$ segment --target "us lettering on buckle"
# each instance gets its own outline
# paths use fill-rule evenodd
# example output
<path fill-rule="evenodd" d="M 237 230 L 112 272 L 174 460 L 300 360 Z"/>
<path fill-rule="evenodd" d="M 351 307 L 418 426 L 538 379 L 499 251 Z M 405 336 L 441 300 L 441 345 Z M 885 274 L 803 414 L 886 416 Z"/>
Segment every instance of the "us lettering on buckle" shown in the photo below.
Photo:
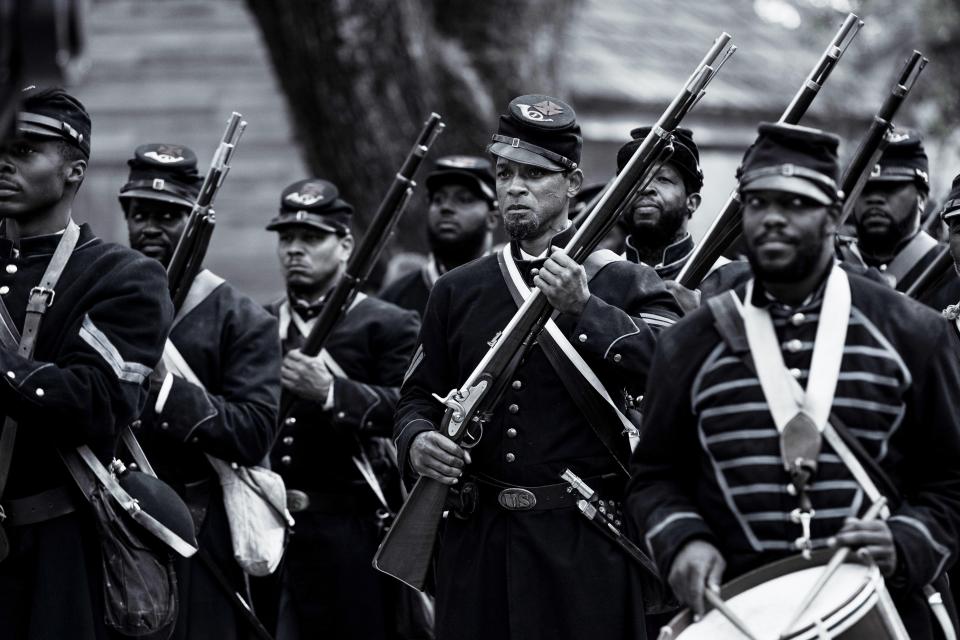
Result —
<path fill-rule="evenodd" d="M 536 497 L 533 493 L 528 490 L 520 488 L 508 488 L 502 490 L 498 496 L 498 502 L 503 508 L 513 511 L 524 511 L 533 509 L 537 502 Z"/>

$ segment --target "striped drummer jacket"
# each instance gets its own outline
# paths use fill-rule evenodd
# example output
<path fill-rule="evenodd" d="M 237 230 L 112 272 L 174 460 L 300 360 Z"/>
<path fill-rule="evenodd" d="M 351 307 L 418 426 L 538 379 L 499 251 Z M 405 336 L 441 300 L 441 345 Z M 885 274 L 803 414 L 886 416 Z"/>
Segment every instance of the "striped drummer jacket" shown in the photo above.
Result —
<path fill-rule="evenodd" d="M 648 380 L 643 434 L 632 459 L 628 509 L 644 543 L 654 555 L 662 573 L 667 574 L 676 553 L 691 539 L 707 539 L 718 547 L 729 564 L 724 580 L 796 552 L 795 542 L 802 528 L 789 517 L 799 500 L 788 490 L 789 478 L 780 457 L 779 436 L 755 374 L 729 350 L 714 327 L 711 310 L 702 307 L 662 335 Z M 960 418 L 955 396 L 960 386 L 960 359 L 956 358 L 957 335 L 932 311 L 879 284 L 850 274 L 852 308 L 832 413 L 848 428 L 898 486 L 905 498 L 889 522 L 898 550 L 897 583 L 914 590 L 930 582 L 956 560 L 960 530 Z M 848 516 L 862 515 L 869 501 L 835 452 L 824 441 L 810 494 L 815 514 L 812 524 L 813 548 L 822 547 Z M 786 366 L 805 387 L 818 322 L 831 320 L 820 316 L 821 294 L 795 309 L 772 303 L 756 285 L 754 302 L 768 304 Z M 742 301 L 746 287 L 734 289 Z"/>

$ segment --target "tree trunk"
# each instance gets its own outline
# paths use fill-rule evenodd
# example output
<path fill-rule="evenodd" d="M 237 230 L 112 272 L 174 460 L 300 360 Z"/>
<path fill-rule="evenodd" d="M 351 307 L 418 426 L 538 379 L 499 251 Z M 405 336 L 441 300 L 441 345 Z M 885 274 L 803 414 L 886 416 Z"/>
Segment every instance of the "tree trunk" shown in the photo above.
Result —
<path fill-rule="evenodd" d="M 484 0 L 246 0 L 260 26 L 289 105 L 299 143 L 314 174 L 337 183 L 344 198 L 357 207 L 356 230 L 362 233 L 430 110 L 440 112 L 448 126 L 430 155 L 434 158 L 447 153 L 485 154 L 485 147 L 496 127 L 498 115 L 513 96 L 526 93 L 564 94 L 557 80 L 563 57 L 564 36 L 577 0 Z M 416 195 L 396 233 L 394 248 L 423 248 L 424 237 L 416 210 L 423 208 L 423 196 Z"/>

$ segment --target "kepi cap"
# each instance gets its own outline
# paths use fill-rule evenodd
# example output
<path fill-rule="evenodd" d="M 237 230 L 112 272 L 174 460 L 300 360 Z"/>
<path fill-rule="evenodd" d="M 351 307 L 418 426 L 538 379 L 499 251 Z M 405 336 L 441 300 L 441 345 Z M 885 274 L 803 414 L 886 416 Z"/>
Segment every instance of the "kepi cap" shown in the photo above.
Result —
<path fill-rule="evenodd" d="M 119 198 L 125 209 L 131 199 L 145 199 L 166 202 L 191 208 L 197 200 L 204 179 L 199 173 L 197 167 L 197 158 L 194 152 L 186 146 L 169 143 L 149 143 L 136 147 L 133 158 L 127 161 L 130 168 L 128 182 L 120 189 Z"/>
<path fill-rule="evenodd" d="M 458 155 L 442 157 L 436 160 L 433 170 L 426 176 L 425 183 L 428 193 L 432 193 L 445 184 L 452 183 L 464 184 L 480 197 L 493 205 L 496 201 L 495 181 L 490 160 L 478 156 Z"/>
<path fill-rule="evenodd" d="M 945 221 L 960 216 L 960 173 L 954 179 L 948 196 L 941 209 L 940 214 L 942 220 Z"/>
<path fill-rule="evenodd" d="M 499 117 L 498 133 L 493 135 L 492 141 L 487 150 L 491 154 L 524 164 L 535 166 L 551 171 L 563 171 L 576 169 L 579 165 L 581 155 L 582 139 L 574 110 L 570 105 L 556 98 L 536 94 L 519 96 L 511 101 L 506 112 Z"/>
<path fill-rule="evenodd" d="M 877 183 L 882 182 L 915 182 L 918 189 L 925 194 L 929 192 L 929 165 L 927 155 L 922 144 L 922 137 L 917 131 L 908 129 L 894 131 L 878 162 L 873 168 L 867 182 Z"/>
<path fill-rule="evenodd" d="M 703 173 L 699 164 L 699 150 L 693 139 L 693 132 L 686 128 L 676 128 L 673 133 L 674 152 L 668 162 L 677 168 L 681 175 L 688 193 L 698 193 L 703 185 Z M 618 151 L 617 158 L 618 174 L 622 171 L 634 153 L 653 128 L 650 126 L 641 126 L 630 131 L 631 139 Z"/>
<path fill-rule="evenodd" d="M 62 139 L 77 147 L 88 158 L 90 153 L 91 121 L 89 114 L 82 103 L 63 89 L 58 87 L 41 89 L 31 86 L 24 90 L 20 110 L 17 116 L 17 130 L 20 134 L 50 139 Z"/>
<path fill-rule="evenodd" d="M 840 138 L 832 134 L 813 128 L 777 123 L 762 123 L 758 130 L 758 138 L 746 152 L 738 172 L 741 192 L 765 190 L 783 191 L 803 196 L 821 204 L 828 205 L 836 203 L 841 196 L 838 189 L 839 167 L 837 152 Z"/>
<path fill-rule="evenodd" d="M 279 212 L 266 226 L 267 230 L 275 231 L 284 227 L 299 226 L 308 226 L 327 232 L 347 236 L 350 232 L 350 222 L 354 207 L 340 198 L 337 187 L 331 182 L 317 178 L 312 178 L 293 183 L 282 192 Z"/>

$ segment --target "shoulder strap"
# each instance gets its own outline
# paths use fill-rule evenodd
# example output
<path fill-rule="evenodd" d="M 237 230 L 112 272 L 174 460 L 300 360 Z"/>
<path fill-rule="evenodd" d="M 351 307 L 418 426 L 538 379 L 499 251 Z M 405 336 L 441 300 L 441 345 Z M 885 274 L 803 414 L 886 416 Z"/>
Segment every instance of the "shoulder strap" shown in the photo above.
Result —
<path fill-rule="evenodd" d="M 895 277 L 897 290 L 904 291 L 908 288 L 910 283 L 915 278 L 906 279 L 906 276 L 910 275 L 916 265 L 929 251 L 937 246 L 936 240 L 921 229 L 894 258 L 889 264 L 885 273 Z"/>
<path fill-rule="evenodd" d="M 208 297 L 221 285 L 226 281 L 223 278 L 206 269 L 204 269 L 195 277 L 181 307 L 177 313 L 172 323 L 171 330 L 187 315 L 204 301 Z"/>
<path fill-rule="evenodd" d="M 617 254 L 609 250 L 603 249 L 594 252 L 587 257 L 583 265 L 586 272 L 588 281 L 592 280 L 604 267 L 614 262 L 626 261 L 625 257 Z"/>
<path fill-rule="evenodd" d="M 3 340 L 4 346 L 11 346 L 14 338 L 17 342 L 16 348 L 18 354 L 25 358 L 31 359 L 35 349 L 37 336 L 43 316 L 48 307 L 54 303 L 55 287 L 78 242 L 80 231 L 79 226 L 70 220 L 42 276 L 39 284 L 30 291 L 22 335 L 18 332 L 2 300 L 0 300 L 0 324 L 5 325 L 0 334 L 6 336 Z M 2 497 L 9 475 L 18 424 L 11 417 L 6 417 L 0 435 L 0 497 Z"/>

